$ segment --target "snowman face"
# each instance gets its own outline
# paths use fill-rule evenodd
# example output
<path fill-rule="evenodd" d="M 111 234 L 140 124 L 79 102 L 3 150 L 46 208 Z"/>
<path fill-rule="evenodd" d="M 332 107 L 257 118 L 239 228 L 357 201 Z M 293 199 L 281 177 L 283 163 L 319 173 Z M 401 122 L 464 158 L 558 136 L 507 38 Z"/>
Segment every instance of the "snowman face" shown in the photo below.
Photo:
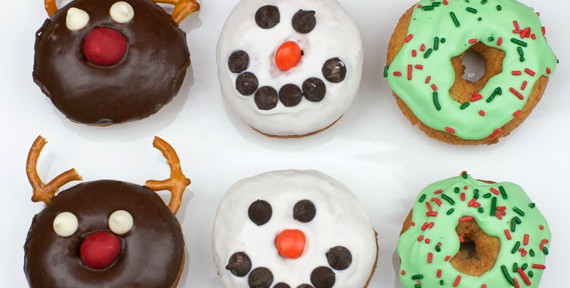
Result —
<path fill-rule="evenodd" d="M 360 83 L 363 53 L 359 31 L 348 16 L 335 0 L 316 0 L 312 1 L 296 0 L 242 0 L 228 18 L 218 44 L 218 62 L 219 76 L 224 94 L 231 105 L 244 120 L 255 129 L 274 135 L 302 135 L 325 128 L 343 115 L 353 101 Z"/>
<path fill-rule="evenodd" d="M 333 179 L 318 172 L 310 171 L 282 171 L 263 174 L 255 177 L 243 180 L 232 187 L 219 207 L 214 229 L 214 251 L 219 273 L 226 287 L 364 287 L 372 272 L 376 257 L 376 249 L 375 234 L 362 208 L 352 193 L 344 186 Z"/>

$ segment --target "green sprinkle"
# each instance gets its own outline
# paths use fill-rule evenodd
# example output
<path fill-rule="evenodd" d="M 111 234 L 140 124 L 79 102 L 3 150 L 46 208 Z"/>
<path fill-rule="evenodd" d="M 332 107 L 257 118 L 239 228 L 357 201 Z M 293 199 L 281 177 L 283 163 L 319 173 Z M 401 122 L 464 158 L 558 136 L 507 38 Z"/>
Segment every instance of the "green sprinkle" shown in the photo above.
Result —
<path fill-rule="evenodd" d="M 439 39 L 440 38 L 436 37 L 434 39 L 434 45 L 433 49 L 437 51 L 439 48 Z"/>
<path fill-rule="evenodd" d="M 515 216 L 511 221 L 511 232 L 516 232 L 516 225 L 520 224 L 523 222 L 519 218 Z"/>
<path fill-rule="evenodd" d="M 435 248 L 436 252 L 441 252 L 441 247 L 438 245 L 436 245 Z"/>
<path fill-rule="evenodd" d="M 420 203 L 422 203 L 426 200 L 427 196 L 428 195 L 424 194 L 420 197 L 419 202 Z"/>
<path fill-rule="evenodd" d="M 428 59 L 433 51 L 433 49 L 431 48 L 427 50 L 424 54 L 424 58 L 427 59 Z"/>
<path fill-rule="evenodd" d="M 465 9 L 467 10 L 465 11 L 475 14 L 477 14 L 478 10 L 477 12 L 477 9 L 470 7 L 469 7 Z"/>
<path fill-rule="evenodd" d="M 531 249 L 530 248 L 529 253 L 531 257 L 535 257 L 535 253 L 533 249 Z"/>
<path fill-rule="evenodd" d="M 488 42 L 494 42 L 495 40 L 495 38 L 491 36 L 491 37 L 488 38 Z"/>
<path fill-rule="evenodd" d="M 483 198 L 487 199 L 492 197 L 492 194 L 490 193 L 488 193 L 484 195 Z"/>
<path fill-rule="evenodd" d="M 504 276 L 507 281 L 511 286 L 515 286 L 515 282 L 514 281 L 511 277 L 506 266 L 505 265 L 501 265 L 501 269 Z"/>
<path fill-rule="evenodd" d="M 481 3 L 482 4 L 486 4 L 487 2 L 487 0 L 482 0 Z"/>
<path fill-rule="evenodd" d="M 516 263 L 513 263 L 513 270 L 512 268 L 513 273 L 517 273 L 518 267 L 518 263 L 514 262 Z"/>
<path fill-rule="evenodd" d="M 435 92 L 434 90 L 433 95 L 433 100 L 435 108 L 439 111 L 441 111 L 442 108 L 439 101 L 438 92 Z"/>
<path fill-rule="evenodd" d="M 423 274 L 416 274 L 418 275 L 414 275 L 410 278 L 413 280 L 420 280 L 424 278 Z"/>
<path fill-rule="evenodd" d="M 443 199 L 452 205 L 456 204 L 455 203 L 455 201 L 450 197 L 444 194 L 442 194 L 441 197 Z"/>
<path fill-rule="evenodd" d="M 459 107 L 461 108 L 459 109 L 463 110 L 469 107 L 471 103 L 469 102 L 467 102 L 465 103 Z"/>
<path fill-rule="evenodd" d="M 493 197 L 491 207 L 490 215 L 491 217 L 495 216 L 496 212 L 497 202 L 497 198 L 495 197 Z"/>
<path fill-rule="evenodd" d="M 454 210 L 456 209 L 452 208 L 447 211 L 447 215 L 450 215 L 454 213 L 456 211 Z"/>
<path fill-rule="evenodd" d="M 497 7 L 496 7 L 498 11 L 501 11 L 502 10 L 502 6 L 501 5 L 497 5 Z M 513 285 L 514 287 L 514 284 Z"/>
<path fill-rule="evenodd" d="M 523 47 L 527 47 L 529 45 L 525 42 L 515 38 L 511 38 L 511 42 L 518 45 Z"/>
<path fill-rule="evenodd" d="M 456 27 L 460 27 L 460 23 L 457 18 L 454 12 L 450 12 L 450 15 L 454 24 Z"/>
<path fill-rule="evenodd" d="M 512 254 L 515 254 L 518 250 L 519 249 L 521 244 L 520 241 L 517 241 L 513 247 L 511 251 Z"/>
<path fill-rule="evenodd" d="M 446 38 L 441 38 L 440 42 L 443 44 L 446 42 Z"/>
<path fill-rule="evenodd" d="M 433 6 L 423 6 L 422 9 L 424 11 L 432 11 L 436 8 Z"/>
<path fill-rule="evenodd" d="M 519 215 L 524 217 L 525 216 L 525 212 L 519 208 L 518 207 L 514 207 L 513 210 L 515 212 Z"/>
<path fill-rule="evenodd" d="M 389 66 L 387 65 L 386 65 L 384 71 L 384 75 L 383 73 L 385 79 L 386 78 L 388 77 Z"/>
<path fill-rule="evenodd" d="M 528 267 L 528 264 L 526 263 L 521 266 L 521 267 L 524 272 Z"/>
<path fill-rule="evenodd" d="M 529 278 L 533 278 L 534 274 L 534 272 L 533 271 L 529 271 L 528 274 Z"/>
<path fill-rule="evenodd" d="M 514 217 L 513 220 L 515 223 L 520 224 L 522 223 L 521 219 L 518 217 Z"/>
<path fill-rule="evenodd" d="M 529 203 L 529 207 L 532 209 L 533 209 L 537 206 L 536 205 L 535 203 L 531 203 L 530 205 Z"/>
<path fill-rule="evenodd" d="M 478 210 L 479 213 L 483 214 L 484 212 L 484 208 L 483 207 L 479 207 Z"/>
<path fill-rule="evenodd" d="M 464 172 L 466 173 L 462 173 L 461 175 L 463 179 L 468 179 L 469 176 L 468 173 Z"/>
<path fill-rule="evenodd" d="M 459 193 L 460 192 L 460 188 L 459 187 L 455 187 L 454 190 L 455 193 Z"/>
<path fill-rule="evenodd" d="M 488 103 L 492 102 L 496 96 L 501 95 L 502 95 L 502 89 L 501 87 L 497 87 L 493 92 L 489 98 L 487 100 Z"/>
<path fill-rule="evenodd" d="M 440 286 L 443 286 L 445 282 L 443 281 L 445 280 L 440 280 Z"/>
<path fill-rule="evenodd" d="M 549 251 L 548 247 L 544 247 L 543 252 L 545 255 L 549 255 Z"/>
<path fill-rule="evenodd" d="M 504 187 L 503 186 L 499 186 L 499 189 L 501 194 L 503 198 L 503 199 L 507 200 L 508 198 L 508 196 Z"/>

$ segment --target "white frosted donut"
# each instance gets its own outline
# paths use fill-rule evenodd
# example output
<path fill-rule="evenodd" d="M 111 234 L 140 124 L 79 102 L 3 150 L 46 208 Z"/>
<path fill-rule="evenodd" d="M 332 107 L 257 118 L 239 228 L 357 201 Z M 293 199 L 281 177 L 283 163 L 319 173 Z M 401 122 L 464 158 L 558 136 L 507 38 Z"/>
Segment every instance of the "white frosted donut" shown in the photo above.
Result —
<path fill-rule="evenodd" d="M 377 255 L 377 246 L 375 232 L 363 208 L 355 196 L 347 187 L 330 177 L 316 171 L 301 171 L 287 170 L 267 173 L 243 180 L 232 186 L 223 199 L 218 209 L 213 232 L 213 243 L 215 260 L 219 274 L 225 287 L 345 287 L 360 288 L 365 287 L 373 272 Z"/>
<path fill-rule="evenodd" d="M 218 41 L 217 58 L 220 84 L 227 101 L 236 113 L 251 127 L 265 134 L 276 136 L 301 136 L 322 130 L 336 122 L 348 109 L 357 95 L 361 79 L 363 59 L 363 49 L 359 31 L 350 17 L 335 0 L 241 0 L 229 16 Z"/>

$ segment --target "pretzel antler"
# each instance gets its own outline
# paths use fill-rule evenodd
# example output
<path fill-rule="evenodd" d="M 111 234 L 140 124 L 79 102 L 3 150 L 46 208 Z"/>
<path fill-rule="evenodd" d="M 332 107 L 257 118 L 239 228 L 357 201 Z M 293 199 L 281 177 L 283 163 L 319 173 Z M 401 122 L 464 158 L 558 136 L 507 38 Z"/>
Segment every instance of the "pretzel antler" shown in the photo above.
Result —
<path fill-rule="evenodd" d="M 58 9 L 56 4 L 56 0 L 44 0 L 44 5 L 47 12 L 49 16 L 50 17 L 51 17 L 56 13 Z"/>
<path fill-rule="evenodd" d="M 168 206 L 172 213 L 175 215 L 181 205 L 183 193 L 188 185 L 192 182 L 183 174 L 178 156 L 172 146 L 162 139 L 158 137 L 154 138 L 153 146 L 162 152 L 167 161 L 171 171 L 170 178 L 162 181 L 148 180 L 145 185 L 149 188 L 154 191 L 169 190 L 172 195 Z"/>
<path fill-rule="evenodd" d="M 195 0 L 153 0 L 153 2 L 158 3 L 162 3 L 171 4 L 175 6 L 172 14 L 172 18 L 175 23 L 179 24 L 187 17 L 194 12 L 200 10 L 200 4 Z M 48 1 L 50 0 L 45 0 Z"/>
<path fill-rule="evenodd" d="M 44 185 L 38 174 L 36 169 L 39 156 L 43 148 L 47 142 L 42 136 L 38 136 L 32 146 L 27 159 L 26 171 L 30 184 L 32 185 L 33 191 L 32 201 L 35 202 L 43 201 L 47 206 L 59 188 L 72 181 L 80 180 L 82 179 L 75 169 L 71 169 L 61 174 L 48 183 Z"/>

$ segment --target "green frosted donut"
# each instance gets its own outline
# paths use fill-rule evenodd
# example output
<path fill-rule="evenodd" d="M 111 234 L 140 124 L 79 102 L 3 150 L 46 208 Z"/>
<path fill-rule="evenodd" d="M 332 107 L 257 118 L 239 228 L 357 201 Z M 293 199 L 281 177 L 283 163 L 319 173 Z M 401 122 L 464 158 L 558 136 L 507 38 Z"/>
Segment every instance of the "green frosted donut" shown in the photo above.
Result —
<path fill-rule="evenodd" d="M 411 110 L 418 119 L 430 128 L 452 134 L 464 140 L 478 140 L 497 137 L 502 127 L 520 115 L 528 100 L 535 83 L 543 76 L 548 76 L 556 70 L 557 60 L 544 36 L 544 30 L 536 13 L 530 8 L 514 0 L 445 0 L 441 1 L 423 0 L 415 6 L 403 47 L 385 70 L 385 75 L 393 91 Z M 450 60 L 464 53 L 478 43 L 503 51 L 505 55 L 502 72 L 492 77 L 480 91 L 474 91 L 470 101 L 462 103 L 452 98 L 450 91 L 455 81 L 454 69 Z"/>
<path fill-rule="evenodd" d="M 424 189 L 420 194 L 413 209 L 411 226 L 399 239 L 397 250 L 401 260 L 400 280 L 403 288 L 464 287 L 470 288 L 519 287 L 538 287 L 543 273 L 551 235 L 550 230 L 544 217 L 518 185 L 511 183 L 501 183 L 491 184 L 476 180 L 465 173 L 460 176 L 435 183 Z M 460 251 L 461 244 L 456 229 L 460 221 L 477 221 L 481 230 L 489 236 L 498 238 L 500 245 L 497 259 L 492 268 L 478 277 L 465 274 L 455 269 L 450 260 Z"/>

